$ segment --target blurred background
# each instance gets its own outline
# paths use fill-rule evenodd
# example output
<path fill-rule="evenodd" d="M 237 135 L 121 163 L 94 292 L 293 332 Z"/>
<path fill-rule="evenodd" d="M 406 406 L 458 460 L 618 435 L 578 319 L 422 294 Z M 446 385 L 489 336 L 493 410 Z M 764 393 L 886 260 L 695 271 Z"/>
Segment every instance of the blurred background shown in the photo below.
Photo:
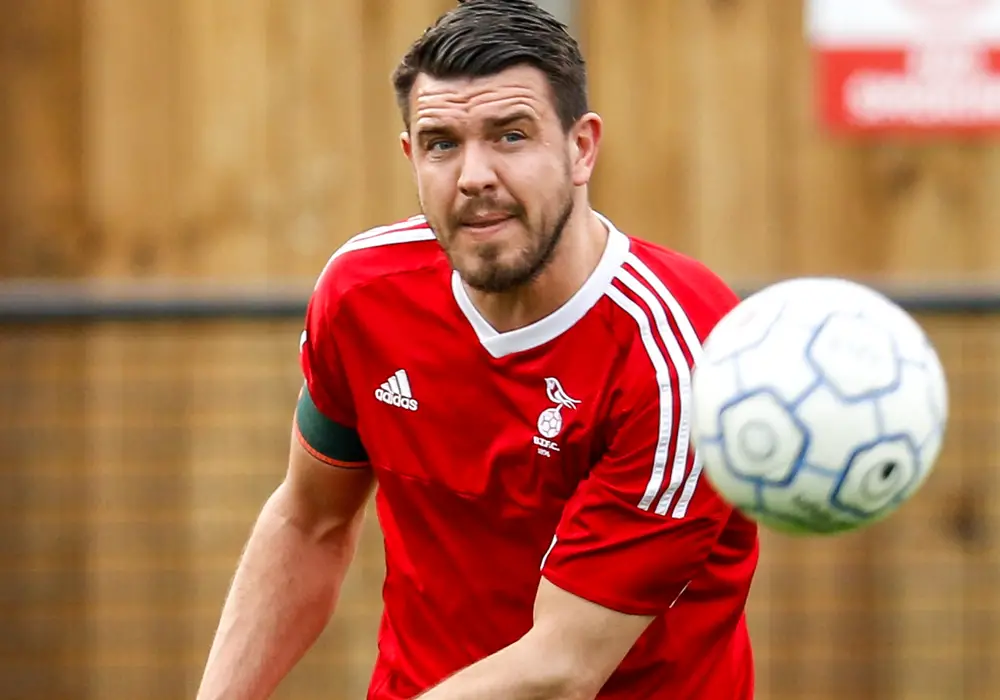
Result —
<path fill-rule="evenodd" d="M 283 475 L 298 377 L 297 343 L 306 294 L 331 251 L 352 234 L 417 212 L 411 177 L 396 142 L 400 126 L 388 76 L 404 49 L 451 0 L 4 0 L 0 22 L 0 698 L 11 700 L 154 700 L 193 697 L 230 577 L 258 508 Z M 545 3 L 570 19 L 589 59 L 593 107 L 605 117 L 606 135 L 593 192 L 594 204 L 626 231 L 701 258 L 740 290 L 792 275 L 835 274 L 897 289 L 937 344 L 951 381 L 952 417 L 941 462 L 923 491 L 896 516 L 862 533 L 815 542 L 766 534 L 750 610 L 762 700 L 974 700 L 1000 697 L 1000 295 L 1000 149 L 988 133 L 919 135 L 834 133 L 820 119 L 816 65 L 800 0 L 577 0 Z M 364 697 L 375 649 L 383 562 L 378 524 L 371 518 L 333 623 L 276 697 L 332 700 Z"/>

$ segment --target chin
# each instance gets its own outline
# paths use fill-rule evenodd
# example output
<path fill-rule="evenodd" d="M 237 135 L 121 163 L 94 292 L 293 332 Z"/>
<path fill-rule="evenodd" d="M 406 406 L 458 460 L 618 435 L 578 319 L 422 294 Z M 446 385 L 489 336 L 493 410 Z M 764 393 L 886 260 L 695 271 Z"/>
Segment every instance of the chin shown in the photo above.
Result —
<path fill-rule="evenodd" d="M 463 268 L 458 268 L 460 274 L 467 285 L 481 292 L 496 293 L 508 292 L 530 283 L 540 272 L 539 266 L 532 266 L 529 261 L 518 259 L 506 264 L 496 261 L 486 262 L 480 261 L 476 264 Z"/>

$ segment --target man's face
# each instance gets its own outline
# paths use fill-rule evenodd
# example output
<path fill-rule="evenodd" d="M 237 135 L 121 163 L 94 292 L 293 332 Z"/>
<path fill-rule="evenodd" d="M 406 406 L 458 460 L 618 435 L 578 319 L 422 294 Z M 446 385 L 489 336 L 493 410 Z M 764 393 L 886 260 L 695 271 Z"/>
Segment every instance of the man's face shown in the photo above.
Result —
<path fill-rule="evenodd" d="M 493 76 L 471 79 L 435 79 L 421 73 L 411 92 L 411 126 L 402 136 L 403 148 L 413 165 L 421 207 L 445 252 L 468 286 L 487 292 L 504 292 L 531 281 L 549 262 L 573 208 L 575 186 L 586 182 L 590 171 L 586 163 L 581 170 L 576 131 L 594 127 L 586 119 L 568 134 L 562 129 L 545 75 L 534 67 L 516 66 Z"/>

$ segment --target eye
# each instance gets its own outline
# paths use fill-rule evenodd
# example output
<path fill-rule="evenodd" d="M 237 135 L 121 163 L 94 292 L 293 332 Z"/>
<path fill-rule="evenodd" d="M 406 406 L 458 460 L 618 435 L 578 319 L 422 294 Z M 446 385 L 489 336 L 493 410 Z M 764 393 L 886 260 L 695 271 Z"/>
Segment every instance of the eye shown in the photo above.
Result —
<path fill-rule="evenodd" d="M 506 132 L 501 138 L 504 142 L 509 143 L 515 143 L 523 140 L 527 137 L 521 132 L 517 131 L 513 131 L 509 132 Z"/>
<path fill-rule="evenodd" d="M 433 153 L 437 152 L 438 153 L 450 150 L 456 147 L 457 145 L 454 141 L 445 139 L 437 139 L 429 142 L 426 146 L 426 151 Z"/>

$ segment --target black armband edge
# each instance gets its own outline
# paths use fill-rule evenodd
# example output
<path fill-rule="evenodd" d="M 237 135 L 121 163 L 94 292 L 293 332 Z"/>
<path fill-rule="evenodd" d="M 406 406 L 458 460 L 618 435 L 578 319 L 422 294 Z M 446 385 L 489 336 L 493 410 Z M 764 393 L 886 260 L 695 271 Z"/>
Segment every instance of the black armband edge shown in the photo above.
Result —
<path fill-rule="evenodd" d="M 297 438 L 304 449 L 317 459 L 332 466 L 347 468 L 365 467 L 369 465 L 369 458 L 357 431 L 334 421 L 322 414 L 313 401 L 307 387 L 303 385 L 297 404 L 295 426 Z"/>

